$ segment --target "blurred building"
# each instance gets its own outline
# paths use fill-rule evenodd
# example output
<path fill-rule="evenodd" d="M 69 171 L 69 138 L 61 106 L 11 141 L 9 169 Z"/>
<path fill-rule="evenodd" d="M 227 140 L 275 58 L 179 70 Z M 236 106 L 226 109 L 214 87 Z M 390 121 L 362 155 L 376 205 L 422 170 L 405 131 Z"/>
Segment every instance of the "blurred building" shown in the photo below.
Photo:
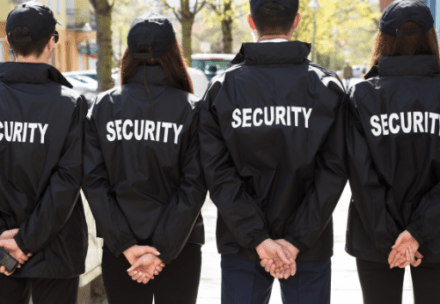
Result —
<path fill-rule="evenodd" d="M 440 1 L 434 0 L 423 0 L 429 7 L 434 18 L 435 22 L 435 27 L 439 32 L 440 28 Z M 380 0 L 380 6 L 382 12 L 390 3 L 394 1 L 395 0 Z M 435 2 L 439 2 L 438 4 Z"/>
<path fill-rule="evenodd" d="M 63 25 L 57 25 L 57 31 L 59 32 L 60 38 L 56 48 L 52 64 L 62 72 L 71 71 L 93 69 L 96 67 L 96 58 L 97 51 L 95 26 L 95 19 L 88 0 L 40 0 L 40 2 L 50 7 L 53 11 L 56 17 Z M 4 38 L 6 35 L 5 29 L 7 16 L 12 9 L 19 4 L 27 1 L 17 0 L 13 1 L 7 0 L 0 0 L 0 62 L 13 60 L 13 55 L 8 46 Z M 91 25 L 90 27 L 84 27 L 87 23 Z"/>

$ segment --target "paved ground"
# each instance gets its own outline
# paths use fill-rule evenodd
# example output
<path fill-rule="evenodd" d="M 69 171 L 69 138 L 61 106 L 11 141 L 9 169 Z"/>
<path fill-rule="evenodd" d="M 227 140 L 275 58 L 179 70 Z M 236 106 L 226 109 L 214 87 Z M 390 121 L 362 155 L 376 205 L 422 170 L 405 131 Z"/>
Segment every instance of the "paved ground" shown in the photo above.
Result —
<path fill-rule="evenodd" d="M 345 235 L 348 207 L 351 195 L 349 187 L 347 186 L 334 213 L 334 227 L 335 237 L 334 256 L 332 259 L 332 303 L 339 304 L 362 304 L 362 295 L 356 270 L 355 259 L 347 254 L 344 249 L 345 243 Z M 202 277 L 197 304 L 220 304 L 220 298 L 221 275 L 220 264 L 220 256 L 217 252 L 215 237 L 216 208 L 209 199 L 205 204 L 202 211 L 204 218 L 206 230 L 206 244 L 203 248 L 203 260 Z M 409 278 L 410 275 L 408 271 L 404 283 L 404 299 L 403 304 L 412 304 L 412 287 Z M 275 282 L 270 304 L 282 304 L 280 293 L 279 283 Z"/>

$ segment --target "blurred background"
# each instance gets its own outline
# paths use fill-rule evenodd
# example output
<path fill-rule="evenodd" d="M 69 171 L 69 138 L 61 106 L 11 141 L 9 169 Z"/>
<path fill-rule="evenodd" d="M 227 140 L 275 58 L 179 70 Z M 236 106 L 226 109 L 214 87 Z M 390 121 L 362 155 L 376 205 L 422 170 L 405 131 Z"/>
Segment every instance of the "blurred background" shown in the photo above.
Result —
<path fill-rule="evenodd" d="M 121 58 L 126 48 L 126 38 L 130 25 L 136 17 L 153 10 L 171 19 L 177 32 L 177 38 L 183 48 L 197 96 L 202 97 L 208 85 L 210 79 L 230 66 L 230 62 L 240 49 L 242 42 L 254 42 L 255 35 L 248 26 L 249 0 L 41 0 L 40 2 L 50 7 L 63 26 L 56 26 L 60 36 L 51 64 L 61 71 L 75 89 L 91 100 L 99 93 L 119 85 L 119 67 Z M 300 0 L 299 12 L 303 15 L 300 25 L 293 35 L 293 39 L 312 43 L 312 50 L 309 59 L 336 72 L 341 79 L 345 78 L 347 65 L 351 68 L 351 81 L 344 81 L 346 87 L 360 81 L 369 68 L 373 40 L 378 27 L 381 13 L 392 0 Z M 335 256 L 333 260 L 333 278 L 332 303 L 363 303 L 354 262 L 344 251 L 345 228 L 350 192 L 348 185 L 335 212 Z M 205 218 L 207 243 L 203 248 L 204 256 L 201 285 L 198 304 L 220 303 L 220 256 L 216 253 L 215 236 L 216 208 L 208 198 L 202 213 Z M 102 240 L 95 238 L 95 226 L 91 212 L 86 203 L 85 207 L 89 231 L 89 248 L 86 273 L 81 277 L 79 303 L 106 303 L 100 269 Z M 14 57 L 5 40 L 5 27 L 8 14 L 15 6 L 26 1 L 0 0 L 0 62 L 13 61 Z M 435 0 L 424 0 L 430 8 L 435 20 L 435 27 L 440 30 L 440 3 Z M 407 276 L 405 280 L 404 304 L 412 304 L 411 283 Z M 271 304 L 280 303 L 279 288 L 276 282 Z"/>

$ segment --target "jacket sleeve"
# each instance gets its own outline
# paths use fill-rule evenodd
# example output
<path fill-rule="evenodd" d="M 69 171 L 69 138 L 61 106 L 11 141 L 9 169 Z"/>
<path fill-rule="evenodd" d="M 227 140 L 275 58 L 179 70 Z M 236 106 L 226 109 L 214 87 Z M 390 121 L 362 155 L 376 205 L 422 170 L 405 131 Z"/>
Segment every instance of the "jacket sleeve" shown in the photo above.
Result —
<path fill-rule="evenodd" d="M 254 249 L 264 240 L 270 238 L 266 224 L 264 214 L 257 204 L 245 190 L 244 182 L 239 175 L 229 153 L 221 132 L 219 123 L 215 108 L 212 104 L 216 97 L 220 88 L 220 83 L 214 82 L 211 87 L 205 95 L 201 108 L 200 121 L 200 136 L 202 165 L 211 198 L 217 207 L 220 214 L 225 223 L 234 236 L 236 240 L 243 248 Z"/>
<path fill-rule="evenodd" d="M 406 228 L 411 234 L 418 242 L 420 246 L 429 241 L 435 237 L 440 233 L 440 202 L 440 183 L 439 183 L 434 187 L 426 194 L 422 198 L 418 206 L 413 212 L 411 216 L 409 225 Z"/>
<path fill-rule="evenodd" d="M 200 148 L 198 132 L 199 115 L 198 111 L 193 120 L 191 128 L 191 136 L 184 158 L 182 169 L 182 174 L 179 187 L 173 197 L 161 219 L 152 237 L 152 244 L 161 253 L 160 257 L 165 264 L 169 264 L 173 260 L 179 255 L 186 243 L 192 231 L 205 200 L 207 192 L 203 173 L 201 168 L 200 159 Z"/>
<path fill-rule="evenodd" d="M 388 255 L 399 234 L 399 229 L 394 219 L 387 209 L 387 201 L 393 201 L 393 194 L 381 183 L 370 153 L 365 133 L 363 129 L 355 103 L 352 96 L 350 101 L 347 113 L 347 143 L 348 165 L 349 177 L 353 198 L 352 202 L 357 210 L 363 225 L 369 237 L 378 249 Z"/>
<path fill-rule="evenodd" d="M 5 221 L 1 218 L 0 219 L 0 235 L 7 230 L 8 230 L 7 227 L 7 225 Z"/>
<path fill-rule="evenodd" d="M 337 204 L 347 181 L 345 169 L 345 121 L 344 117 L 345 99 L 335 108 L 335 116 L 333 124 L 325 142 L 317 156 L 314 177 L 314 184 L 311 186 L 301 204 L 290 219 L 286 226 L 288 230 L 286 234 L 285 239 L 291 243 L 301 251 L 311 248 L 319 238 L 331 219 L 333 211 Z M 341 97 L 337 97 L 343 100 L 343 95 L 341 91 Z"/>
<path fill-rule="evenodd" d="M 25 254 L 32 253 L 36 253 L 48 246 L 65 224 L 69 218 L 79 198 L 80 188 L 83 174 L 82 165 L 82 157 L 84 122 L 87 111 L 86 101 L 81 96 L 77 102 L 72 118 L 70 129 L 65 140 L 62 154 L 60 158 L 56 169 L 51 176 L 50 181 L 41 199 L 37 204 L 35 209 L 31 215 L 19 228 L 19 232 L 15 237 L 17 244 Z"/>
<path fill-rule="evenodd" d="M 98 134 L 94 122 L 93 116 L 89 114 L 85 124 L 84 170 L 83 190 L 94 216 L 97 226 L 99 232 L 111 252 L 118 256 L 126 250 L 137 243 L 136 239 L 110 188 L 109 180 L 101 149 Z"/>

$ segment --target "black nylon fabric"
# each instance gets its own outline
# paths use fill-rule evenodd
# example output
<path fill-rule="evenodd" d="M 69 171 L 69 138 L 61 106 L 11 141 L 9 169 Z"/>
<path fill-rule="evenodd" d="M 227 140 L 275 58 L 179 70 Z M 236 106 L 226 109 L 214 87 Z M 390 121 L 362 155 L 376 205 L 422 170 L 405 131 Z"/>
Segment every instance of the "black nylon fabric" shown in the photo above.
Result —
<path fill-rule="evenodd" d="M 197 129 L 199 118 L 199 100 L 193 95 L 171 87 L 161 66 L 140 66 L 127 84 L 99 95 L 96 100 L 86 123 L 86 142 L 84 160 L 85 178 L 83 184 L 83 189 L 96 220 L 99 236 L 103 237 L 109 250 L 117 256 L 134 244 L 150 244 L 159 250 L 161 259 L 167 264 L 177 257 L 186 243 L 204 244 L 204 231 L 203 222 L 200 212 L 206 196 L 206 187 L 200 163 L 198 133 Z M 146 81 L 148 89 L 143 85 Z"/>
<path fill-rule="evenodd" d="M 350 99 L 347 115 L 347 143 L 350 183 L 353 195 L 349 211 L 346 250 L 349 254 L 361 259 L 386 263 L 392 246 L 401 232 L 407 230 L 415 237 L 421 246 L 419 250 L 424 256 L 427 263 L 440 263 L 440 205 L 438 201 L 440 197 L 440 143 L 439 139 L 440 103 L 440 79 L 437 56 L 417 56 L 383 57 L 370 72 L 367 80 L 352 87 L 349 93 Z"/>
<path fill-rule="evenodd" d="M 15 228 L 21 229 L 15 238 L 18 245 L 24 253 L 33 253 L 32 257 L 21 268 L 16 270 L 13 276 L 18 277 L 47 278 L 73 278 L 85 272 L 85 260 L 88 244 L 88 236 L 83 207 L 79 194 L 82 176 L 83 125 L 87 111 L 87 104 L 84 98 L 66 86 L 69 82 L 54 68 L 45 64 L 13 63 L 1 63 L 0 69 L 0 232 Z"/>
<path fill-rule="evenodd" d="M 274 239 L 285 238 L 301 250 L 297 261 L 310 261 L 331 258 L 333 249 L 332 213 L 347 181 L 344 167 L 345 143 L 345 129 L 343 116 L 344 92 L 342 85 L 335 74 L 307 60 L 311 45 L 296 41 L 279 43 L 245 43 L 233 63 L 240 63 L 213 79 L 201 105 L 200 135 L 202 163 L 211 197 L 219 210 L 217 229 L 217 243 L 220 254 L 232 253 L 247 259 L 259 260 L 255 248 L 264 240 L 270 237 Z"/>

